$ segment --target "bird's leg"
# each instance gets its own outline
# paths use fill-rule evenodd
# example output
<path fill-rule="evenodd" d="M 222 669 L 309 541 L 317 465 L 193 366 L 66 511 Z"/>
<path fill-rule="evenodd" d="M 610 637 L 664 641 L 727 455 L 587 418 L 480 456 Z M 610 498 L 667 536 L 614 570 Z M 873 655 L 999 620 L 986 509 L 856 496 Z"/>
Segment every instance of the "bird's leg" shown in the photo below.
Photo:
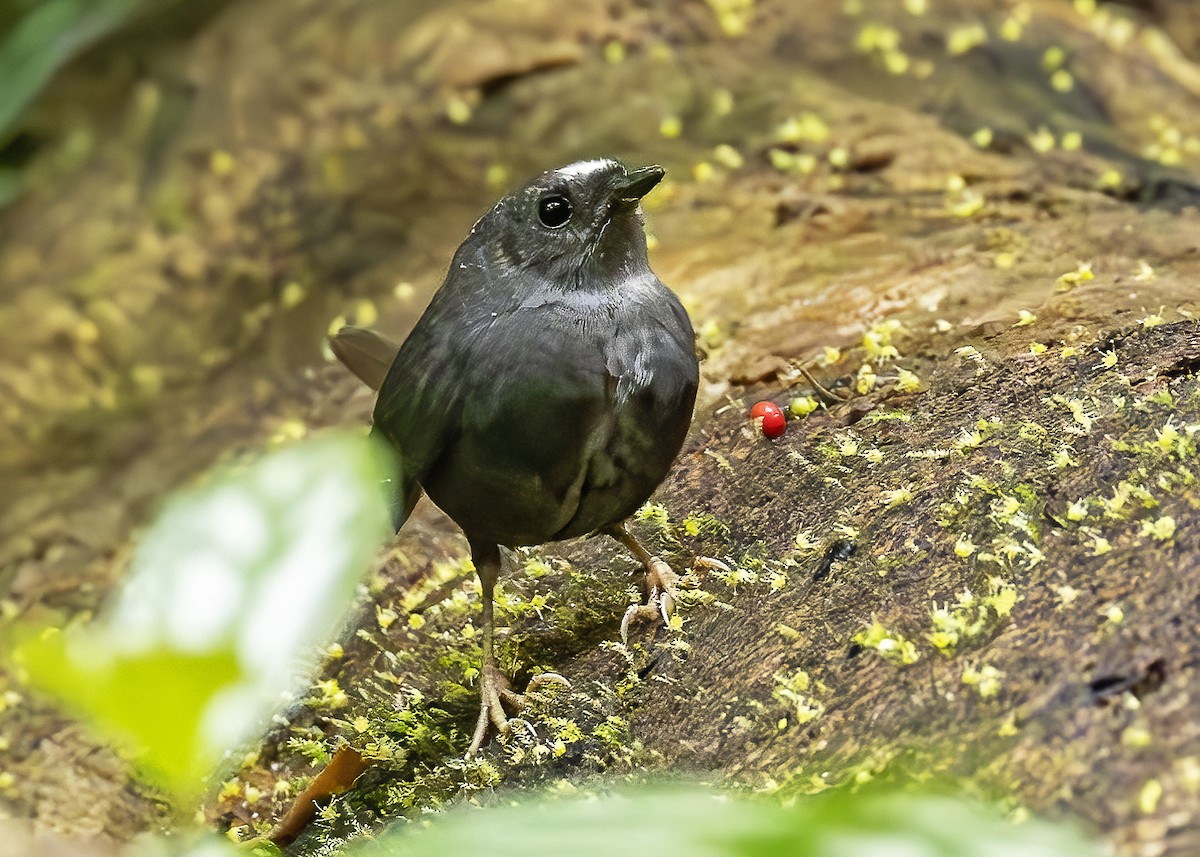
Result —
<path fill-rule="evenodd" d="M 664 560 L 651 554 L 621 523 L 611 528 L 609 534 L 627 548 L 645 568 L 648 593 L 648 602 L 642 605 L 631 605 L 624 615 L 621 625 L 621 637 L 624 644 L 628 643 L 628 630 L 631 623 L 645 619 L 657 619 L 660 615 L 664 624 L 668 624 L 679 600 L 677 586 L 679 577 Z"/>
<path fill-rule="evenodd" d="M 482 661 L 480 677 L 481 697 L 481 709 L 472 741 L 467 755 L 471 756 L 478 752 L 485 741 L 490 724 L 501 734 L 508 731 L 508 721 L 502 705 L 502 693 L 511 692 L 510 682 L 496 667 L 494 651 L 494 611 L 493 594 L 501 563 L 501 559 L 498 548 L 494 545 L 482 551 L 472 547 L 473 559 L 481 587 L 482 611 Z"/>
<path fill-rule="evenodd" d="M 497 668 L 494 651 L 494 590 L 502 562 L 499 548 L 493 544 L 481 550 L 472 544 L 472 557 L 481 584 L 483 653 L 480 678 L 481 700 L 480 712 L 467 757 L 474 756 L 484 744 L 492 727 L 498 735 L 509 732 L 509 721 L 505 708 L 519 713 L 525 706 L 525 694 L 514 693 L 508 678 Z M 545 682 L 555 682 L 570 687 L 566 679 L 556 673 L 544 673 L 531 679 L 525 693 L 533 692 Z"/>

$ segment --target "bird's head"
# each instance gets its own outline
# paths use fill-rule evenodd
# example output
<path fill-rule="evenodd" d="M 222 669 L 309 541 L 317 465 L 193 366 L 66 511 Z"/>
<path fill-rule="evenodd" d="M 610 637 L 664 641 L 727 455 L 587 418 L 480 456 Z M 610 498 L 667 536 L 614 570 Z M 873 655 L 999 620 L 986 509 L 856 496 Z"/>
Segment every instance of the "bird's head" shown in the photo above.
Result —
<path fill-rule="evenodd" d="M 601 159 L 574 163 L 545 173 L 522 188 L 503 198 L 476 226 L 475 233 L 487 242 L 489 255 L 504 266 L 526 272 L 567 289 L 648 270 L 647 249 L 638 202 L 662 179 L 665 171 L 657 165 L 630 170 L 617 160 Z"/>

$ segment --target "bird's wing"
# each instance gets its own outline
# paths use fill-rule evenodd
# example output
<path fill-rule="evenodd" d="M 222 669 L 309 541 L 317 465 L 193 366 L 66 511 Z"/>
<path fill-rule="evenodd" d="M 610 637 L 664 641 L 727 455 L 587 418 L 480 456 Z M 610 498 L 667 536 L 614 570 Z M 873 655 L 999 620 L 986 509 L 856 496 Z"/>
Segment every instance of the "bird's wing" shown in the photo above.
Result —
<path fill-rule="evenodd" d="M 444 335 L 443 323 L 454 323 L 452 318 L 444 319 L 435 300 L 400 348 L 380 387 L 373 415 L 372 434 L 383 435 L 397 452 L 399 470 L 394 487 L 393 519 L 398 530 L 420 497 L 421 484 L 446 445 L 453 440 L 462 406 L 462 389 L 455 383 L 456 341 Z"/>

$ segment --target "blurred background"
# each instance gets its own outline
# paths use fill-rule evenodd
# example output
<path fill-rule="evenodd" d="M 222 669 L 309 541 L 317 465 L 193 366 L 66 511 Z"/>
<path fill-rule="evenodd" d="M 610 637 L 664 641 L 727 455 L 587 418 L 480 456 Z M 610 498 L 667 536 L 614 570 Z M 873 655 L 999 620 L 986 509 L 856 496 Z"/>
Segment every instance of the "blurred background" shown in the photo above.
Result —
<path fill-rule="evenodd" d="M 858 337 L 885 314 L 929 323 L 980 324 L 1026 307 L 1106 315 L 1195 301 L 1200 181 L 1200 5 L 1182 0 L 828 0 L 576 0 L 3 0 L 0 4 L 0 587 L 7 616 L 64 617 L 95 608 L 114 583 L 131 536 L 170 489 L 213 463 L 332 424 L 364 424 L 372 397 L 330 364 L 324 336 L 345 322 L 376 326 L 401 339 L 440 282 L 452 250 L 495 198 L 543 169 L 600 155 L 667 166 L 668 180 L 646 203 L 655 271 L 683 297 L 707 350 L 707 399 Z M 1056 277 L 1095 268 L 1094 284 L 1056 295 Z"/>

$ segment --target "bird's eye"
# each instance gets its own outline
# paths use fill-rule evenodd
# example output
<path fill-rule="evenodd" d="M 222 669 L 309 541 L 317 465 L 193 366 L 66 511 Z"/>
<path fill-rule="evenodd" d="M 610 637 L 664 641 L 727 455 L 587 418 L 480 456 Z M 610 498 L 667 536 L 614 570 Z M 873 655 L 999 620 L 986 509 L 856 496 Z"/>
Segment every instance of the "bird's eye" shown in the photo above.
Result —
<path fill-rule="evenodd" d="M 560 228 L 568 222 L 572 213 L 572 208 L 570 202 L 565 196 L 556 194 L 546 196 L 540 199 L 538 205 L 538 216 L 541 223 L 548 228 Z"/>

